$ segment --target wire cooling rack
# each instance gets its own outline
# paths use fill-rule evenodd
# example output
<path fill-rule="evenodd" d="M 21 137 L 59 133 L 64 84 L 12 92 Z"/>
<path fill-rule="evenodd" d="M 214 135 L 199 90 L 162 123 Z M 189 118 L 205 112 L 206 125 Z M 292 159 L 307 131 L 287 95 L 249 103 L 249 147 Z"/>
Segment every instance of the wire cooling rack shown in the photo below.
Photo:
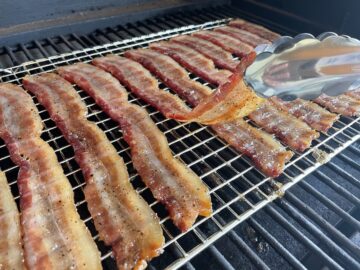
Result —
<path fill-rule="evenodd" d="M 174 120 L 164 118 L 159 111 L 129 93 L 129 101 L 145 108 L 158 127 L 166 136 L 173 154 L 194 171 L 208 186 L 211 194 L 214 212 L 209 218 L 199 218 L 189 231 L 182 233 L 171 223 L 164 207 L 153 198 L 150 191 L 144 186 L 132 165 L 129 149 L 117 124 L 106 115 L 85 92 L 75 87 L 88 108 L 88 119 L 95 122 L 105 133 L 118 152 L 125 160 L 133 186 L 140 193 L 159 216 L 166 240 L 164 253 L 150 262 L 149 268 L 162 269 L 177 269 L 254 213 L 273 200 L 283 195 L 286 190 L 351 144 L 360 138 L 360 118 L 341 117 L 327 133 L 323 133 L 313 142 L 312 147 L 303 153 L 296 152 L 280 177 L 272 179 L 265 176 L 252 165 L 251 161 L 236 151 L 220 138 L 208 127 L 195 123 L 180 123 Z M 9 68 L 0 70 L 0 79 L 4 82 L 11 82 L 21 85 L 21 78 L 27 74 L 35 74 L 52 71 L 58 66 L 72 64 L 79 61 L 88 62 L 94 58 L 111 53 L 120 54 L 129 49 L 145 47 L 151 42 L 167 39 L 182 34 L 190 33 L 202 29 L 209 29 L 226 24 L 230 19 L 223 19 L 196 25 L 191 25 L 120 41 L 28 62 Z M 115 265 L 110 248 L 105 246 L 99 239 L 86 205 L 82 189 L 85 184 L 81 171 L 74 159 L 73 151 L 45 110 L 33 96 L 44 124 L 42 136 L 54 149 L 67 177 L 72 185 L 79 214 L 89 229 L 101 252 L 104 269 L 114 269 Z M 19 196 L 16 183 L 18 168 L 11 161 L 5 145 L 0 143 L 0 166 L 7 176 L 13 193 L 18 202 Z M 210 86 L 206 82 L 190 73 L 192 79 Z M 167 91 L 171 90 L 160 83 L 160 87 Z"/>

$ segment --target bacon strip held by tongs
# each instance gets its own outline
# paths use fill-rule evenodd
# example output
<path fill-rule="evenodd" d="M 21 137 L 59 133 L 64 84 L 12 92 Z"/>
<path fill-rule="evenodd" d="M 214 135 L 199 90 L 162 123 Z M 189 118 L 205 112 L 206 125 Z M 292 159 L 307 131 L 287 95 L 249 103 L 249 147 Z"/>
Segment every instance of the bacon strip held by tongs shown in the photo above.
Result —
<path fill-rule="evenodd" d="M 40 138 L 43 126 L 36 107 L 31 98 L 24 90 L 14 84 L 2 83 L 0 87 L 0 136 L 5 142 L 10 154 L 12 161 L 20 167 L 17 183 L 20 191 L 21 227 L 23 237 L 25 262 L 28 269 L 102 269 L 99 253 L 95 244 L 89 232 L 80 218 L 76 210 L 71 186 L 62 169 L 52 148 Z"/>
<path fill-rule="evenodd" d="M 269 176 L 276 177 L 283 171 L 285 163 L 292 157 L 292 153 L 284 148 L 280 143 L 264 132 L 253 127 L 239 118 L 235 120 L 217 124 L 211 126 L 219 136 L 228 142 L 232 146 L 240 152 L 251 158 L 259 169 Z M 170 88 L 192 105 L 195 106 L 212 93 L 211 89 L 197 82 L 190 79 L 184 69 L 170 57 L 153 52 L 150 50 L 133 50 L 126 53 L 127 56 L 139 62 L 157 76 Z"/>
<path fill-rule="evenodd" d="M 244 91 L 240 91 L 235 83 L 227 83 L 220 86 L 218 90 L 205 98 L 191 111 L 183 101 L 172 94 L 159 89 L 157 80 L 152 76 L 148 70 L 138 63 L 130 59 L 114 55 L 108 55 L 108 56 L 95 59 L 93 63 L 103 69 L 113 74 L 122 84 L 126 86 L 139 97 L 155 107 L 167 117 L 183 121 L 194 121 L 205 124 L 211 124 L 236 118 L 239 115 L 248 113 L 256 108 L 258 99 L 256 95 L 247 87 Z M 138 53 L 148 53 L 153 54 L 154 52 L 148 50 L 146 51 L 143 50 Z"/>
<path fill-rule="evenodd" d="M 78 85 L 91 96 L 93 97 L 96 102 L 111 118 L 119 123 L 121 127 L 126 141 L 130 147 L 133 164 L 142 179 L 152 192 L 153 196 L 165 205 L 169 212 L 170 217 L 174 223 L 180 230 L 184 231 L 191 227 L 198 215 L 207 216 L 212 212 L 210 195 L 207 188 L 198 177 L 182 163 L 173 157 L 165 136 L 156 126 L 150 118 L 147 112 L 139 106 L 128 103 L 126 90 L 120 84 L 117 80 L 108 73 L 94 66 L 82 63 L 62 67 L 57 70 L 64 78 Z"/>
<path fill-rule="evenodd" d="M 259 36 L 272 42 L 273 41 L 279 38 L 280 36 L 279 34 L 275 33 L 264 27 L 241 19 L 236 19 L 229 22 L 229 26 L 230 26 L 242 29 L 252 33 Z"/>
<path fill-rule="evenodd" d="M 310 147 L 313 139 L 319 138 L 319 133 L 312 129 L 304 122 L 289 114 L 274 107 L 274 106 L 270 101 L 266 101 L 256 110 L 249 115 L 249 118 L 255 122 L 259 126 L 269 133 L 274 134 L 282 141 L 293 149 L 297 150 L 301 152 Z"/>
<path fill-rule="evenodd" d="M 236 55 L 240 57 L 243 57 L 251 52 L 253 48 L 249 45 L 235 38 L 225 34 L 219 32 L 206 30 L 208 31 L 201 31 L 193 33 L 192 35 L 209 41 Z"/>
<path fill-rule="evenodd" d="M 0 173 L 0 269 L 9 269 L 20 270 L 25 269 L 23 255 L 19 214 L 16 204 L 13 197 L 5 175 L 1 170 Z"/>
<path fill-rule="evenodd" d="M 58 75 L 51 73 L 45 73 L 34 76 L 26 76 L 23 80 L 25 88 L 35 94 L 40 103 L 45 107 L 64 135 L 66 139 L 73 147 L 75 151 L 75 158 L 82 170 L 87 184 L 84 189 L 85 197 L 90 212 L 101 240 L 112 247 L 119 269 L 142 269 L 146 267 L 146 261 L 160 254 L 164 241 L 159 221 L 156 215 L 142 198 L 133 188 L 129 180 L 125 164 L 115 149 L 108 140 L 104 132 L 93 123 L 86 119 L 87 109 L 80 97 L 70 83 Z"/>
<path fill-rule="evenodd" d="M 228 81 L 228 77 L 231 76 L 231 72 L 227 70 L 220 70 L 215 67 L 214 62 L 198 52 L 198 51 L 181 44 L 173 42 L 162 41 L 162 42 L 151 43 L 149 46 L 152 49 L 160 52 L 164 54 L 168 55 L 178 62 L 183 66 L 198 76 L 206 80 L 215 85 L 220 85 L 225 83 Z"/>
<path fill-rule="evenodd" d="M 240 63 L 239 60 L 235 60 L 231 54 L 231 53 L 212 43 L 208 41 L 194 36 L 188 35 L 181 35 L 171 39 L 172 42 L 176 42 L 187 46 L 197 51 L 213 61 L 216 66 L 220 68 L 226 69 L 231 71 L 235 71 L 236 67 Z"/>
<path fill-rule="evenodd" d="M 355 97 L 356 93 L 350 94 L 349 93 L 338 95 L 340 96 L 331 96 L 324 94 L 321 95 L 314 100 L 316 103 L 324 107 L 332 112 L 341 114 L 347 116 L 356 116 L 360 115 L 360 100 Z"/>
<path fill-rule="evenodd" d="M 310 101 L 302 100 L 303 99 L 298 99 L 291 101 L 285 101 L 276 97 L 272 97 L 268 100 L 278 108 L 300 119 L 306 123 L 312 128 L 323 132 L 327 132 L 328 130 L 338 118 L 338 115 L 331 113 L 325 109 L 318 105 Z"/>
<path fill-rule="evenodd" d="M 222 33 L 233 37 L 253 47 L 255 47 L 259 45 L 260 44 L 265 44 L 272 43 L 268 40 L 260 37 L 247 31 L 238 28 L 227 26 L 222 26 L 224 27 L 219 27 L 214 29 L 214 31 Z"/>

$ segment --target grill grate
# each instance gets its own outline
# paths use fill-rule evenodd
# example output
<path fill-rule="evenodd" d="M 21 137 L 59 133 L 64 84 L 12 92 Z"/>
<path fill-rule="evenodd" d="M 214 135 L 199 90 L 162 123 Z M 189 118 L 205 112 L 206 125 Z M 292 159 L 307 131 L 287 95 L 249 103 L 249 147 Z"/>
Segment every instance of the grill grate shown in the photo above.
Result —
<path fill-rule="evenodd" d="M 158 111 L 130 94 L 130 101 L 146 108 L 156 124 L 166 135 L 173 153 L 198 174 L 209 187 L 214 205 L 214 214 L 209 218 L 199 219 L 193 227 L 186 233 L 180 233 L 169 220 L 163 207 L 155 201 L 148 189 L 141 183 L 132 166 L 128 148 L 116 123 L 109 119 L 92 100 L 81 90 L 77 89 L 89 110 L 89 120 L 96 122 L 101 129 L 105 131 L 109 139 L 124 159 L 128 168 L 132 183 L 160 217 L 166 240 L 165 253 L 152 261 L 150 267 L 161 269 L 166 267 L 175 268 L 182 266 L 196 255 L 264 206 L 273 216 L 277 215 L 271 206 L 265 206 L 271 201 L 280 196 L 289 188 L 321 165 L 313 155 L 326 152 L 329 159 L 360 138 L 360 118 L 341 117 L 327 134 L 321 134 L 320 138 L 315 141 L 314 146 L 303 154 L 297 153 L 287 165 L 284 174 L 275 180 L 267 178 L 254 168 L 246 158 L 240 155 L 220 139 L 208 128 L 195 123 L 187 124 L 164 118 Z M 2 81 L 13 82 L 21 85 L 21 78 L 25 75 L 51 71 L 57 66 L 70 64 L 80 61 L 88 62 L 95 57 L 112 53 L 121 54 L 124 50 L 146 46 L 150 42 L 161 40 L 184 33 L 190 33 L 202 28 L 210 29 L 228 22 L 224 19 L 196 25 L 190 25 L 160 32 L 110 43 L 85 49 L 78 50 L 72 45 L 63 41 L 69 47 L 63 50 L 72 52 L 36 60 L 2 70 L 0 78 Z M 103 264 L 105 268 L 112 268 L 114 264 L 109 249 L 99 241 L 90 216 L 87 210 L 82 189 L 84 182 L 81 172 L 74 159 L 72 149 L 66 142 L 45 110 L 34 98 L 45 126 L 42 136 L 54 148 L 62 166 L 72 185 L 74 190 L 77 207 L 82 218 L 88 226 L 102 253 Z M 0 160 L 0 166 L 6 173 L 13 191 L 18 201 L 18 193 L 16 185 L 17 167 L 11 163 L 5 146 L 1 144 L 0 148 L 3 154 Z M 212 254 L 221 258 L 222 254 L 211 246 Z M 190 74 L 193 79 L 205 83 L 200 79 Z M 310 190 L 306 183 L 301 184 Z M 136 29 L 142 35 L 141 28 Z M 251 222 L 256 228 L 256 221 Z M 43 55 L 50 55 L 46 51 Z M 163 86 L 165 90 L 170 90 Z"/>

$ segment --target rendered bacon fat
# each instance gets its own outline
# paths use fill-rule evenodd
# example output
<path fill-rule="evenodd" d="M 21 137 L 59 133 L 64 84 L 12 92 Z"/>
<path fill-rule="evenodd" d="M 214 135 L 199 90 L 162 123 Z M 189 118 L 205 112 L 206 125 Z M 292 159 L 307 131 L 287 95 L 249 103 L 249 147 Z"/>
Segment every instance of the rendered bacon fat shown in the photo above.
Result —
<path fill-rule="evenodd" d="M 225 26 L 221 27 L 219 27 L 214 29 L 214 31 L 222 33 L 228 35 L 237 39 L 253 47 L 255 47 L 260 44 L 267 44 L 272 42 L 268 41 L 270 40 L 264 39 L 256 35 L 244 30 L 233 27 Z"/>
<path fill-rule="evenodd" d="M 152 192 L 155 198 L 164 204 L 168 210 L 169 214 L 175 225 L 183 231 L 187 230 L 194 222 L 198 215 L 208 216 L 211 212 L 211 202 L 208 190 L 199 178 L 183 164 L 172 156 L 165 136 L 156 126 L 152 121 L 145 110 L 140 107 L 127 102 L 127 93 L 117 80 L 108 73 L 94 66 L 87 64 L 80 63 L 73 65 L 59 68 L 58 71 L 63 77 L 72 82 L 77 84 L 95 99 L 96 103 L 104 109 L 109 115 L 113 119 L 119 123 L 122 129 L 125 139 L 130 146 L 132 159 L 134 166 L 142 179 Z"/>
<path fill-rule="evenodd" d="M 242 29 L 252 33 L 261 37 L 267 40 L 272 41 L 273 41 L 279 38 L 281 36 L 278 34 L 273 32 L 266 28 L 259 25 L 254 24 L 241 19 L 235 19 L 237 20 L 230 21 L 229 24 L 230 26 Z"/>
<path fill-rule="evenodd" d="M 306 123 L 311 127 L 316 130 L 326 132 L 333 124 L 339 117 L 335 114 L 331 113 L 313 102 L 300 99 L 297 99 L 293 101 L 285 101 L 279 98 L 275 97 L 271 97 L 269 100 L 278 108 L 300 119 Z"/>
<path fill-rule="evenodd" d="M 254 111 L 256 104 L 247 104 L 257 100 L 254 93 L 255 99 L 250 99 L 251 91 L 248 95 L 241 90 L 242 96 L 236 86 L 225 84 L 219 87 L 217 91 L 205 98 L 191 112 L 182 100 L 171 94 L 158 88 L 158 81 L 152 76 L 148 70 L 138 63 L 130 59 L 114 55 L 95 59 L 93 63 L 98 66 L 114 75 L 121 83 L 125 85 L 138 96 L 155 107 L 167 117 L 177 119 L 183 121 L 194 121 L 206 124 L 218 123 L 219 122 L 236 118 L 239 114 L 248 113 L 249 108 Z"/>
<path fill-rule="evenodd" d="M 6 177 L 4 173 L 0 171 L 0 239 L 0 269 L 18 270 L 25 269 L 24 263 L 22 246 L 21 241 L 21 236 L 19 214 L 16 204 L 10 190 Z"/>
<path fill-rule="evenodd" d="M 108 245 L 112 246 L 119 269 L 140 269 L 145 268 L 146 262 L 161 252 L 164 240 L 157 216 L 142 198 L 136 192 L 130 184 L 125 164 L 105 135 L 96 125 L 86 119 L 87 109 L 80 97 L 70 83 L 58 75 L 51 73 L 47 73 L 35 76 L 26 76 L 23 81 L 26 89 L 35 94 L 39 101 L 48 111 L 50 116 L 61 130 L 67 140 L 73 147 L 75 151 L 75 157 L 82 170 L 87 184 L 84 189 L 85 197 L 90 212 L 101 239 Z"/>
<path fill-rule="evenodd" d="M 212 43 L 208 41 L 194 36 L 186 35 L 181 35 L 171 39 L 172 42 L 176 42 L 187 46 L 197 51 L 212 60 L 217 67 L 229 70 L 234 72 L 236 68 L 240 62 L 238 60 L 234 60 L 231 53 Z"/>
<path fill-rule="evenodd" d="M 31 98 L 24 90 L 15 85 L 4 83 L 0 85 L 0 136 L 5 142 L 10 154 L 12 161 L 20 167 L 17 183 L 20 191 L 21 227 L 23 237 L 25 262 L 28 269 L 102 269 L 98 250 L 90 234 L 78 215 L 74 203 L 72 188 L 62 169 L 52 148 L 44 141 L 40 137 L 43 126 L 36 107 Z"/>
<path fill-rule="evenodd" d="M 237 39 L 225 34 L 219 32 L 211 31 L 200 31 L 192 34 L 192 35 L 209 41 L 236 55 L 240 57 L 242 57 L 246 55 L 251 52 L 253 48 L 249 45 Z"/>
<path fill-rule="evenodd" d="M 168 55 L 195 74 L 216 85 L 220 85 L 226 83 L 228 80 L 228 78 L 232 73 L 227 70 L 220 70 L 216 68 L 213 61 L 200 54 L 195 50 L 184 45 L 173 42 L 169 42 L 163 41 L 164 42 L 151 43 L 150 48 L 158 51 L 167 55 Z"/>
<path fill-rule="evenodd" d="M 312 140 L 318 137 L 319 133 L 311 129 L 307 124 L 293 116 L 276 108 L 272 105 L 270 101 L 266 101 L 255 111 L 250 114 L 249 118 L 255 122 L 258 126 L 262 127 L 266 131 L 270 133 L 274 134 L 279 138 L 286 144 L 292 148 L 301 152 L 310 147 Z"/>
<path fill-rule="evenodd" d="M 292 153 L 284 148 L 280 143 L 264 132 L 253 127 L 240 119 L 235 120 L 210 126 L 215 130 L 218 135 L 239 151 L 250 157 L 260 170 L 269 176 L 276 177 L 283 171 L 285 163 L 291 158 Z M 213 93 L 211 89 L 189 78 L 185 70 L 177 63 L 169 57 L 149 50 L 136 50 L 134 51 L 128 51 L 125 55 L 139 62 L 160 78 L 165 84 L 193 106 L 199 105 L 200 101 Z"/>
<path fill-rule="evenodd" d="M 341 114 L 347 116 L 355 116 L 360 115 L 360 100 L 355 98 L 354 97 L 352 93 L 352 95 L 344 94 L 337 96 L 329 96 L 325 94 L 322 94 L 317 98 L 313 101 L 320 105 L 328 109 L 332 112 Z"/>

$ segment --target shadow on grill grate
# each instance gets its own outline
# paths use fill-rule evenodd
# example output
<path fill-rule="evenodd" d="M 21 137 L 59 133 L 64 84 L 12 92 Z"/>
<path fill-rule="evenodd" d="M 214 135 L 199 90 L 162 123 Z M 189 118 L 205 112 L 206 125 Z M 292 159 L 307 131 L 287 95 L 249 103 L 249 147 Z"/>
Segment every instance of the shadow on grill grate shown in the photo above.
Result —
<path fill-rule="evenodd" d="M 277 241 L 286 237 L 302 239 L 302 251 L 310 250 L 323 256 L 322 247 L 317 247 L 310 233 L 298 230 L 293 224 L 303 222 L 308 230 L 319 230 L 315 225 L 301 219 L 293 204 L 310 217 L 321 219 L 313 210 L 301 204 L 302 195 L 293 195 L 293 190 L 301 190 L 300 194 L 317 198 L 329 209 L 333 210 L 336 214 L 331 224 L 340 217 L 350 221 L 355 227 L 359 228 L 359 222 L 341 209 L 335 210 L 337 206 L 317 191 L 317 184 L 310 181 L 300 183 L 275 204 L 268 205 L 272 200 L 283 195 L 285 191 L 329 159 L 360 138 L 360 118 L 341 117 L 329 131 L 314 142 L 312 148 L 303 153 L 296 153 L 282 175 L 274 180 L 266 177 L 252 166 L 248 159 L 240 155 L 214 134 L 210 128 L 194 123 L 181 123 L 164 117 L 155 109 L 130 94 L 129 100 L 147 109 L 153 120 L 168 139 L 170 147 L 174 154 L 190 167 L 206 184 L 210 188 L 214 211 L 212 217 L 198 219 L 195 225 L 186 233 L 181 233 L 168 218 L 164 207 L 156 201 L 137 175 L 132 165 L 129 150 L 116 123 L 107 117 L 88 95 L 76 88 L 89 110 L 88 120 L 96 122 L 123 158 L 127 166 L 133 185 L 160 217 L 166 240 L 165 253 L 150 263 L 150 268 L 162 269 L 168 267 L 179 267 L 185 264 L 187 269 L 194 269 L 189 261 L 203 249 L 208 256 L 197 257 L 191 261 L 194 265 L 208 263 L 203 259 L 215 260 L 223 269 L 234 269 L 224 257 L 235 256 L 239 257 L 236 262 L 251 262 L 260 268 L 275 267 L 279 268 L 279 262 L 284 262 L 283 266 L 304 266 Z M 197 20 L 170 18 L 160 19 L 154 24 L 142 24 L 132 27 L 99 30 L 88 38 L 73 35 L 69 38 L 48 39 L 42 44 L 35 41 L 30 53 L 23 45 L 12 59 L 26 59 L 31 56 L 46 57 L 6 69 L 1 75 L 0 79 L 5 82 L 13 82 L 21 85 L 21 78 L 27 74 L 34 74 L 51 71 L 58 66 L 70 64 L 80 61 L 89 62 L 95 57 L 110 53 L 121 54 L 127 49 L 147 46 L 149 42 L 165 39 L 184 33 L 190 33 L 199 29 L 210 29 L 226 23 L 227 19 L 202 23 L 211 19 L 232 16 L 228 11 L 215 16 L 211 13 L 199 15 Z M 103 264 L 106 269 L 113 269 L 115 265 L 110 252 L 99 240 L 85 202 L 82 190 L 84 180 L 80 170 L 74 159 L 73 151 L 54 124 L 45 110 L 34 98 L 45 126 L 42 136 L 55 150 L 59 160 L 74 190 L 76 205 L 81 216 L 90 230 L 102 254 Z M 349 163 L 359 169 L 359 165 L 347 156 L 340 154 L 340 159 L 346 160 L 342 164 L 330 163 L 325 169 L 316 171 L 314 180 L 334 189 L 341 194 L 348 196 L 348 200 L 359 206 L 360 184 L 358 179 L 338 167 Z M 0 166 L 6 173 L 13 192 L 18 202 L 18 192 L 16 182 L 18 168 L 12 164 L 5 146 L 1 141 L 1 153 Z M 329 169 L 342 172 L 355 187 L 359 194 L 352 194 L 322 172 Z M 222 247 L 229 245 L 210 245 L 227 233 L 235 250 L 240 249 L 244 254 L 235 253 Z M 260 257 L 269 249 L 273 249 L 285 257 L 274 264 L 265 255 L 266 265 Z M 288 231 L 280 235 L 272 234 L 268 224 L 268 219 L 274 219 Z M 325 256 L 325 262 L 331 265 L 339 266 L 330 256 Z M 236 231 L 243 231 L 249 237 L 244 240 L 239 237 Z M 344 255 L 349 264 L 357 266 L 353 258 Z M 354 254 L 359 254 L 357 249 L 346 241 Z M 86 49 L 90 45 L 95 45 L 93 41 L 106 44 Z M 259 253 L 255 253 L 249 246 L 255 246 Z M 336 251 L 336 247 L 330 241 L 328 245 Z M 192 79 L 204 82 L 190 73 Z M 260 214 L 250 215 L 264 207 Z M 310 262 L 313 258 L 309 255 L 304 259 Z M 354 147 L 350 147 L 356 152 L 358 157 L 360 152 Z M 249 217 L 247 221 L 235 227 Z M 236 269 L 242 265 L 234 265 Z M 186 26 L 173 29 L 182 25 Z M 301 257 L 300 253 L 295 257 Z"/>

